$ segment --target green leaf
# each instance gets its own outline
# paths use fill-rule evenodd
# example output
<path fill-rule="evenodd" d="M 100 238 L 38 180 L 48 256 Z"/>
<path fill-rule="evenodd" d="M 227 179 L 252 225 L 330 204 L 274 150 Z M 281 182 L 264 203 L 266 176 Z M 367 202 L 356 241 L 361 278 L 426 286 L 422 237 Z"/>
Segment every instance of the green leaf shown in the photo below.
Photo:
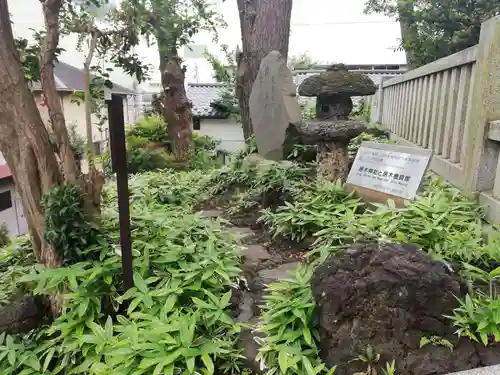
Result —
<path fill-rule="evenodd" d="M 148 287 L 146 283 L 142 277 L 139 273 L 135 272 L 133 277 L 134 281 L 134 286 L 141 292 L 145 294 L 148 290 Z"/>
<path fill-rule="evenodd" d="M 310 375 L 316 375 L 316 372 L 309 359 L 305 356 L 302 357 L 302 362 L 306 371 L 307 374 Z"/>
<path fill-rule="evenodd" d="M 189 358 L 186 358 L 186 363 L 188 372 L 191 374 L 194 372 L 195 366 L 195 358 L 193 357 Z"/>
<path fill-rule="evenodd" d="M 308 327 L 304 327 L 303 330 L 304 339 L 308 345 L 312 346 L 313 345 L 312 340 L 311 333 Z"/>
<path fill-rule="evenodd" d="M 49 349 L 46 354 L 43 366 L 43 372 L 47 372 L 48 368 L 57 348 L 53 347 Z"/>
<path fill-rule="evenodd" d="M 212 360 L 210 356 L 206 353 L 203 353 L 201 357 L 203 363 L 207 369 L 210 375 L 214 373 L 214 365 Z"/>
<path fill-rule="evenodd" d="M 284 351 L 279 351 L 278 358 L 279 366 L 282 373 L 285 374 L 288 368 L 288 354 Z"/>

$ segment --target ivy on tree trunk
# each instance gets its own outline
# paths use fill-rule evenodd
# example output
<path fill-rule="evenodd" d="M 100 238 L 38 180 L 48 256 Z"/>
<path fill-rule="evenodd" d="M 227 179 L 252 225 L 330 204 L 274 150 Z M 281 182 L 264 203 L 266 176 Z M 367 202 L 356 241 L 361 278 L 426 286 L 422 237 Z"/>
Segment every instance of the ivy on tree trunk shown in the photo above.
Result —
<path fill-rule="evenodd" d="M 238 97 L 244 136 L 247 140 L 253 133 L 253 129 L 249 111 L 249 100 L 253 84 L 257 76 L 261 61 L 271 50 L 279 51 L 286 61 L 288 54 L 291 13 L 293 0 L 237 0 L 242 38 L 242 50 L 237 53 L 237 82 L 236 93 Z"/>

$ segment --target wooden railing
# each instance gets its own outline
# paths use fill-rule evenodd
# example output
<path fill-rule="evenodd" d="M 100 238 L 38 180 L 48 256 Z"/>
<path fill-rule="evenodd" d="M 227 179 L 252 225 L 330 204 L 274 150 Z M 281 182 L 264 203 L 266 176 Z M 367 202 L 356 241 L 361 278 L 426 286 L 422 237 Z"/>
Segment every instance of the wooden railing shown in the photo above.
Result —
<path fill-rule="evenodd" d="M 453 184 L 464 189 L 470 195 L 479 194 L 479 199 L 487 208 L 488 220 L 500 223 L 500 122 L 494 122 L 500 119 L 500 18 L 496 17 L 483 24 L 479 44 L 455 54 L 408 72 L 403 75 L 381 82 L 377 94 L 371 99 L 372 109 L 372 121 L 380 124 L 391 131 L 392 135 L 402 144 L 417 146 L 433 150 L 434 154 L 429 168 Z"/>

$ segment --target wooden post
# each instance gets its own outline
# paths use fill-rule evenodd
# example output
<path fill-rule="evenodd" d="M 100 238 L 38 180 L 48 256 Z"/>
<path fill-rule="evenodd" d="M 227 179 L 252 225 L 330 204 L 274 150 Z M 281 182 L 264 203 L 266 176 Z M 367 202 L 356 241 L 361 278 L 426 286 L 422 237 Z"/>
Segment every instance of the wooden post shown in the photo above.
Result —
<path fill-rule="evenodd" d="M 498 159 L 498 147 L 487 138 L 488 128 L 488 122 L 500 119 L 500 15 L 483 23 L 481 29 L 480 40 L 477 46 L 477 57 L 472 76 L 471 87 L 472 92 L 469 102 L 470 111 L 465 123 L 465 144 L 463 168 L 464 172 L 465 190 L 469 195 L 474 195 L 475 193 L 492 189 L 494 184 L 496 167 Z"/>
<path fill-rule="evenodd" d="M 372 104 L 371 122 L 377 124 L 383 124 L 383 117 L 384 95 L 384 88 L 383 84 L 387 79 L 387 77 L 382 77 L 377 91 L 374 96 Z"/>
<path fill-rule="evenodd" d="M 133 263 L 131 245 L 130 215 L 127 164 L 126 146 L 125 137 L 124 111 L 123 100 L 120 96 L 112 95 L 110 100 L 106 100 L 108 109 L 108 116 L 112 165 L 112 169 L 116 174 L 117 184 L 119 217 L 119 226 L 122 262 L 122 268 L 124 284 L 125 289 L 129 289 L 134 286 L 133 279 Z"/>

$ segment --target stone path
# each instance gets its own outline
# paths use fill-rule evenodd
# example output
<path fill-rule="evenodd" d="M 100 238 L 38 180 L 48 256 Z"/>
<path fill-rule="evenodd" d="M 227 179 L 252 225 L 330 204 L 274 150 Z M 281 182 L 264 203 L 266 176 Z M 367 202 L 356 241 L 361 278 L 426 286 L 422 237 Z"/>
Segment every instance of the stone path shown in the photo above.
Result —
<path fill-rule="evenodd" d="M 499 375 L 500 373 L 500 366 L 487 366 L 489 367 L 475 368 L 477 369 L 468 370 L 447 375 Z"/>
<path fill-rule="evenodd" d="M 295 262 L 285 263 L 278 266 L 272 266 L 266 267 L 265 262 L 273 264 L 271 255 L 267 250 L 265 246 L 258 244 L 245 244 L 243 254 L 243 266 L 244 274 L 247 279 L 248 290 L 241 291 L 239 300 L 237 322 L 248 324 L 248 328 L 244 328 L 241 333 L 239 343 L 244 355 L 247 359 L 244 364 L 256 374 L 262 373 L 259 364 L 254 359 L 258 353 L 259 346 L 255 340 L 256 334 L 253 328 L 257 325 L 260 313 L 260 306 L 264 301 L 265 289 L 268 284 L 283 278 L 288 278 L 293 277 L 290 273 L 299 266 L 301 262 Z M 252 237 L 255 233 L 251 228 L 234 226 L 227 228 L 227 234 L 231 237 L 239 239 L 243 241 Z M 206 210 L 199 213 L 201 218 L 216 219 L 223 216 L 223 212 L 218 210 Z"/>

